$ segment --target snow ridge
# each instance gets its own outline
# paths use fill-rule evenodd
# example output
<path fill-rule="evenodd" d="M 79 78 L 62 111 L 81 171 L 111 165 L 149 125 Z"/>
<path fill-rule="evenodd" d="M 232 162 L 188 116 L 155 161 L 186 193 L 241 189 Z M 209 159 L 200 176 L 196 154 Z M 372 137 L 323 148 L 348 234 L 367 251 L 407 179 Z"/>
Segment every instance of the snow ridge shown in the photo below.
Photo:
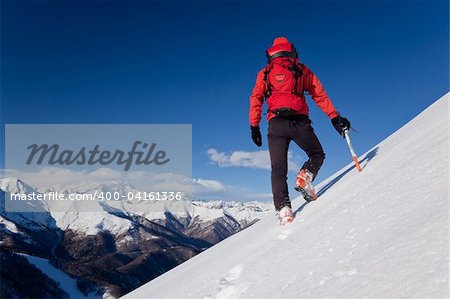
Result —
<path fill-rule="evenodd" d="M 294 222 L 285 227 L 278 226 L 275 218 L 270 214 L 254 225 L 236 234 L 123 297 L 124 298 L 251 298 L 305 298 L 448 298 L 448 118 L 448 104 L 450 95 L 446 94 L 407 124 L 360 157 L 363 172 L 358 173 L 352 163 L 318 185 L 320 197 L 316 202 L 307 204 L 300 198 L 294 201 L 296 216 Z"/>

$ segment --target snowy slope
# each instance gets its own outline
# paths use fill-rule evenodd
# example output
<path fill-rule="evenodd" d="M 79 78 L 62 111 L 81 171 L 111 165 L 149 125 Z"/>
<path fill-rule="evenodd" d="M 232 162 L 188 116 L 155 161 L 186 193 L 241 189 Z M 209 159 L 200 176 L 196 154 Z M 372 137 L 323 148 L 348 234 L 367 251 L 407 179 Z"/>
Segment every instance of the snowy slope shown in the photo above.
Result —
<path fill-rule="evenodd" d="M 76 280 L 65 273 L 51 264 L 47 259 L 37 257 L 25 254 L 20 254 L 23 256 L 31 263 L 44 273 L 49 277 L 57 282 L 62 289 L 72 298 L 87 298 L 85 299 L 94 298 L 100 298 L 100 296 L 96 296 L 92 294 L 86 296 L 78 290 L 76 284 Z"/>
<path fill-rule="evenodd" d="M 319 185 L 321 196 L 318 201 L 306 205 L 300 198 L 293 203 L 298 210 L 297 217 L 293 223 L 285 227 L 278 226 L 274 216 L 269 215 L 254 225 L 211 248 L 122 298 L 322 298 L 326 297 L 341 298 L 448 298 L 448 102 L 450 95 L 446 94 L 414 119 L 361 157 L 362 173 L 358 173 L 351 164 Z"/>

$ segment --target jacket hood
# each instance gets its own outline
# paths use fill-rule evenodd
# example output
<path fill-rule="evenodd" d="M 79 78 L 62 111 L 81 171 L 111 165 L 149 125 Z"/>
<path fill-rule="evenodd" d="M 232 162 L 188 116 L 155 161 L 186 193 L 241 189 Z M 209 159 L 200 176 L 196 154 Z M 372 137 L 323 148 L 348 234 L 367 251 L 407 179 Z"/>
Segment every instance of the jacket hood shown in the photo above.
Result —
<path fill-rule="evenodd" d="M 290 44 L 289 40 L 285 37 L 282 36 L 280 37 L 275 38 L 273 42 L 272 47 L 282 44 Z"/>
<path fill-rule="evenodd" d="M 298 62 L 298 53 L 293 44 L 289 42 L 289 40 L 285 37 L 278 37 L 274 39 L 272 47 L 271 47 L 266 51 L 266 55 L 268 63 L 269 63 L 274 59 L 281 57 L 289 57 L 294 59 Z"/>

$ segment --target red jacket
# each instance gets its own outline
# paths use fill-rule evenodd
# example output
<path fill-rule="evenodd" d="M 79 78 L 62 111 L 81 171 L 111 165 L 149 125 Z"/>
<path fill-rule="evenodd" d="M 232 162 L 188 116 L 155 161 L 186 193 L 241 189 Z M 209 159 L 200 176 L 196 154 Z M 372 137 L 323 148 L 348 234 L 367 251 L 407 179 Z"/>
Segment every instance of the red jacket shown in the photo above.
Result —
<path fill-rule="evenodd" d="M 299 79 L 299 90 L 307 90 L 319 108 L 331 119 L 339 115 L 319 80 L 318 77 L 303 64 L 300 64 L 302 75 Z M 253 91 L 250 97 L 250 113 L 249 111 L 250 123 L 253 126 L 258 126 L 260 122 L 263 103 L 264 101 L 264 95 L 267 90 L 267 85 L 264 79 L 265 68 L 258 73 Z M 285 99 L 272 95 L 267 99 L 267 103 L 269 111 L 267 114 L 267 121 L 276 116 L 271 111 L 284 107 L 294 109 L 299 114 L 309 115 L 309 110 L 303 92 L 300 97 L 296 96 L 295 102 L 292 98 L 288 98 L 293 96 L 287 94 Z"/>

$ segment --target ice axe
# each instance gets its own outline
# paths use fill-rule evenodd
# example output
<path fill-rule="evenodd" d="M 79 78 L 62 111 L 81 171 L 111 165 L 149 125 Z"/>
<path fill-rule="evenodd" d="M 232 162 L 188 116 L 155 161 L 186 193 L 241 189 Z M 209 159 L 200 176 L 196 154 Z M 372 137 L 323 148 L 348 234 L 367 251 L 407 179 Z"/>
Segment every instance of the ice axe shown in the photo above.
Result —
<path fill-rule="evenodd" d="M 345 138 L 350 151 L 355 164 L 358 171 L 361 172 L 362 170 L 360 165 L 356 154 L 351 143 L 350 136 L 349 137 L 349 132 L 348 128 L 345 128 L 344 131 L 344 136 Z"/>

